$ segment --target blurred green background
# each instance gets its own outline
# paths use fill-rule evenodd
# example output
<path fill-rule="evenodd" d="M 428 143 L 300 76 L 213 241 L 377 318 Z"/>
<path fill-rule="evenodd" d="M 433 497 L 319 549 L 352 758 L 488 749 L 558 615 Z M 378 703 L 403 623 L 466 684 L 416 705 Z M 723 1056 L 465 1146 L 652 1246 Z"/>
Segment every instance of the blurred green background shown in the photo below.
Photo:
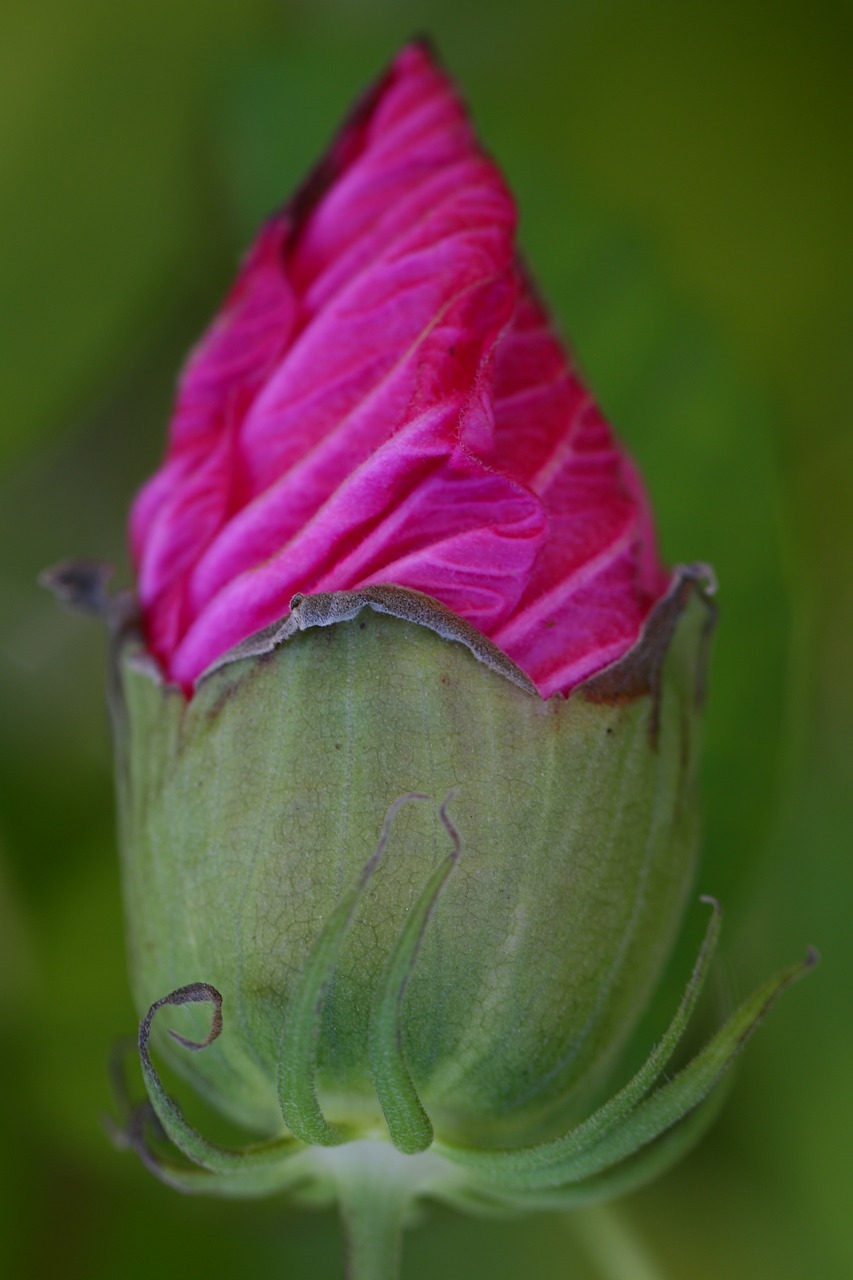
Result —
<path fill-rule="evenodd" d="M 853 664 L 851 302 L 851 9 L 831 0 L 703 0 L 693 5 L 623 0 L 206 0 L 5 0 L 0 15 L 0 262 L 2 307 L 0 457 L 0 1123 L 0 1274 L 18 1277 L 266 1276 L 327 1278 L 339 1275 L 337 1227 L 332 1215 L 295 1216 L 275 1202 L 241 1206 L 181 1199 L 109 1146 L 98 1120 L 111 1107 L 105 1065 L 113 1040 L 135 1026 L 124 973 L 107 727 L 102 704 L 103 639 L 94 627 L 62 615 L 34 583 L 38 569 L 72 552 L 126 561 L 123 520 L 131 495 L 159 458 L 177 367 L 219 299 L 258 220 L 293 187 L 352 99 L 411 33 L 429 32 L 466 92 L 484 141 L 505 168 L 520 200 L 524 248 L 601 401 L 643 465 L 669 560 L 710 559 L 719 571 L 722 614 L 714 665 L 704 774 L 706 851 L 696 890 L 719 894 L 727 908 L 723 970 L 732 990 L 744 992 L 814 942 L 824 965 L 785 1000 L 749 1048 L 723 1119 L 698 1151 L 664 1180 L 603 1215 L 490 1224 L 431 1210 L 407 1241 L 405 1275 L 651 1280 L 840 1278 L 853 1275 L 853 1062 L 850 797 L 853 793 Z M 682 950 L 670 986 L 680 984 L 688 951 Z"/>

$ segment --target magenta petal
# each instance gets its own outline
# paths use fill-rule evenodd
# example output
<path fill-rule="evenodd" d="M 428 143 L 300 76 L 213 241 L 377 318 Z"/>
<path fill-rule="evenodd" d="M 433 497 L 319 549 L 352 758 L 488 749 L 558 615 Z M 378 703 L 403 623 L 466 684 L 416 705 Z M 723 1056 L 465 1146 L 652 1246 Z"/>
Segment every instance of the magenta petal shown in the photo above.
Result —
<path fill-rule="evenodd" d="M 457 404 L 444 411 L 444 425 L 435 407 L 415 419 L 346 478 L 323 507 L 272 558 L 234 575 L 201 613 L 174 656 L 174 678 L 189 684 L 223 649 L 284 614 L 294 591 L 346 589 L 371 582 L 391 581 L 432 594 L 456 610 L 464 603 L 466 617 L 488 633 L 512 609 L 547 535 L 547 519 L 541 503 L 526 487 L 493 471 L 459 445 L 449 453 L 441 442 L 460 415 Z"/>
<path fill-rule="evenodd" d="M 564 691 L 619 656 L 635 641 L 652 603 L 666 588 L 667 579 L 658 562 L 650 512 L 639 478 L 563 352 L 545 313 L 526 284 L 512 326 L 498 348 L 493 368 L 497 449 L 502 464 L 525 479 L 546 506 L 551 532 L 513 612 L 491 635 L 531 675 L 544 696 Z"/>
<path fill-rule="evenodd" d="M 264 560 L 290 544 L 352 474 L 369 461 L 384 485 L 391 487 L 395 472 L 411 465 L 410 455 L 442 457 L 454 452 L 463 416 L 485 353 L 512 312 L 513 294 L 507 272 L 502 278 L 475 281 L 462 296 L 445 301 L 415 341 L 407 342 L 394 367 L 378 374 L 374 365 L 363 368 L 359 385 L 354 378 L 345 388 L 321 382 L 308 403 L 282 404 L 277 418 L 284 423 L 277 435 L 291 444 L 279 478 L 234 518 L 198 564 L 191 582 L 192 606 L 198 611 L 236 574 Z M 343 527 L 336 534 L 342 540 L 351 535 Z M 411 487 L 417 477 L 412 473 L 405 482 Z M 267 404 L 258 406 L 258 413 L 271 411 Z"/>
<path fill-rule="evenodd" d="M 636 473 L 591 400 L 514 257 L 515 205 L 494 165 L 481 153 L 458 95 L 423 46 L 407 47 L 349 120 L 320 165 L 288 207 L 265 225 L 219 317 L 191 357 L 182 377 L 166 463 L 137 498 L 131 521 L 148 642 L 169 676 L 187 688 L 226 649 L 284 614 L 294 591 L 337 590 L 388 580 L 432 594 L 491 636 L 532 676 L 543 694 L 562 692 L 626 651 L 666 583 L 655 549 L 650 511 Z"/>
<path fill-rule="evenodd" d="M 179 583 L 234 508 L 242 479 L 234 441 L 242 419 L 286 347 L 295 317 L 295 297 L 281 269 L 281 253 L 288 229 L 286 219 L 276 218 L 262 230 L 218 318 L 192 354 L 181 378 L 167 461 L 162 471 L 141 491 L 131 514 L 131 541 L 140 572 L 140 594 L 145 607 L 156 616 L 158 598 Z"/>

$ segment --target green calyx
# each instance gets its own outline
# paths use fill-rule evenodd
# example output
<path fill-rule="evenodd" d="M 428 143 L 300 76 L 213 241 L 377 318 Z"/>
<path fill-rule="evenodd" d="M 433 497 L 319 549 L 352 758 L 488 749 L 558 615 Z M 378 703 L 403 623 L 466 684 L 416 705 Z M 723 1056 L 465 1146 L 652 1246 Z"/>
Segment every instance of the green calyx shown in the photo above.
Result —
<path fill-rule="evenodd" d="M 698 734 L 697 681 L 709 611 L 692 577 L 679 578 L 621 685 L 606 687 L 599 676 L 566 698 L 540 700 L 432 628 L 365 610 L 349 621 L 299 631 L 269 653 L 229 663 L 202 681 L 191 700 L 157 680 L 132 638 L 119 646 L 116 721 L 119 746 L 123 861 L 132 981 L 141 1012 L 165 994 L 200 979 L 222 991 L 230 1034 L 192 1062 L 192 1078 L 232 1118 L 268 1135 L 282 1124 L 309 1144 L 385 1130 L 374 1078 L 376 1062 L 404 1061 L 435 1133 L 463 1146 L 519 1145 L 553 1135 L 587 1106 L 642 1013 L 671 945 L 693 875 L 695 840 L 694 766 Z M 396 1005 L 399 1041 L 376 1028 L 374 1010 L 392 1007 L 383 985 L 393 969 L 406 997 Z M 394 960 L 405 921 L 425 910 L 429 926 L 408 936 L 418 959 L 402 977 Z M 313 1061 L 315 1104 L 297 1090 L 291 1066 L 299 1055 Z M 434 906 L 426 908 L 425 887 L 437 872 L 443 881 Z M 445 818 L 461 844 L 451 870 L 444 868 L 452 845 Z"/>
<path fill-rule="evenodd" d="M 407 1203 L 428 1195 L 483 1213 L 577 1205 L 628 1191 L 676 1159 L 711 1120 L 730 1063 L 778 995 L 815 961 L 811 955 L 755 992 L 687 1066 L 661 1083 L 703 987 L 719 932 L 719 908 L 713 903 L 707 935 L 681 1004 L 644 1066 L 604 1104 L 595 1104 L 661 974 L 693 882 L 696 822 L 694 779 L 710 608 L 697 570 L 680 570 L 629 655 L 562 698 L 540 699 L 504 655 L 430 599 L 394 587 L 298 600 L 285 623 L 249 640 L 201 680 L 191 701 L 159 679 L 133 629 L 128 600 L 110 612 L 100 576 L 71 565 L 53 575 L 55 589 L 106 615 L 114 631 L 113 706 L 117 741 L 123 869 L 132 982 L 142 1020 L 139 1048 L 148 1101 L 133 1110 L 120 1138 L 166 1181 L 185 1190 L 239 1196 L 286 1190 L 299 1200 L 340 1200 L 360 1274 L 392 1275 Z M 152 1046 L 218 1110 L 258 1136 L 240 1147 L 211 1143 L 189 1122 L 160 1079 Z M 175 1007 L 174 1018 L 208 1018 L 165 1039 L 164 1006 Z"/>

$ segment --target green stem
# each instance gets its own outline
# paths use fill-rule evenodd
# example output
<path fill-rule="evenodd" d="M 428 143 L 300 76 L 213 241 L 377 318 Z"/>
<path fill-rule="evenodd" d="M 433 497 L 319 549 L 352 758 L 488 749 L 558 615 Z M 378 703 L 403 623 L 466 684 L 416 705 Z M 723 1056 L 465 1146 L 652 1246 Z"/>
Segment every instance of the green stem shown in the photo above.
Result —
<path fill-rule="evenodd" d="M 335 1172 L 344 1237 L 345 1280 L 399 1280 L 402 1251 L 402 1237 L 405 1219 L 412 1198 L 412 1187 L 408 1180 L 395 1175 L 394 1166 L 381 1157 L 383 1153 L 369 1153 L 363 1149 L 373 1144 L 350 1144 L 362 1148 L 361 1157 L 357 1162 L 339 1162 Z"/>
<path fill-rule="evenodd" d="M 664 1280 L 664 1274 L 652 1258 L 645 1246 L 628 1224 L 623 1213 L 616 1208 L 606 1205 L 577 1211 L 566 1218 L 603 1280 Z"/>

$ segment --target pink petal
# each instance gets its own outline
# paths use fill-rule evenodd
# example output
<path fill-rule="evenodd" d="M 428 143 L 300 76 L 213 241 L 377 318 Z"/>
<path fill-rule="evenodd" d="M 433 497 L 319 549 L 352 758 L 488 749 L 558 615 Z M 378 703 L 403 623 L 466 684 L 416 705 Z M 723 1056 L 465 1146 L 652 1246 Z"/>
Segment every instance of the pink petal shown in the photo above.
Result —
<path fill-rule="evenodd" d="M 594 406 L 523 273 L 514 263 L 515 209 L 498 171 L 480 150 L 456 91 L 422 46 L 404 49 L 383 79 L 360 103 L 317 168 L 287 207 L 264 227 L 219 317 L 191 357 L 181 381 L 166 463 L 137 499 L 132 516 L 132 539 L 149 644 L 169 675 L 186 688 L 229 647 L 285 613 L 293 592 L 344 589 L 387 580 L 433 594 L 493 638 L 531 675 L 544 695 L 564 691 L 626 651 L 666 581 L 656 555 L 650 512 L 637 473 Z"/>
<path fill-rule="evenodd" d="M 321 171 L 326 185 L 296 221 L 284 215 L 269 225 L 279 236 L 271 266 L 272 231 L 250 256 L 241 286 L 191 363 L 183 381 L 170 454 L 173 480 L 141 496 L 135 527 L 140 553 L 140 590 L 149 620 L 149 640 L 175 678 L 186 684 L 199 674 L 216 644 L 235 641 L 284 612 L 294 589 L 310 589 L 421 480 L 430 482 L 410 511 L 423 543 L 408 570 L 433 586 L 439 574 L 427 551 L 432 540 L 451 555 L 444 518 L 448 506 L 436 476 L 457 487 L 461 511 L 473 486 L 490 499 L 506 493 L 511 515 L 483 510 L 458 530 L 454 555 L 475 541 L 469 525 L 536 528 L 520 539 L 528 568 L 545 522 L 539 504 L 516 481 L 496 477 L 473 455 L 461 467 L 459 449 L 477 416 L 468 412 L 491 349 L 512 316 L 516 291 L 513 266 L 515 207 L 495 167 L 481 154 L 455 94 L 421 49 L 405 52 L 371 109 L 357 116 L 357 140 L 336 144 Z M 283 345 L 260 344 L 252 323 L 272 282 L 271 296 L 288 299 Z M 520 586 L 516 576 L 480 612 L 494 622 L 510 609 Z M 478 446 L 491 449 L 492 422 L 478 425 Z M 257 594 L 248 608 L 240 576 L 249 573 Z M 371 560 L 373 571 L 391 561 L 378 545 Z M 226 337 L 256 353 L 241 359 Z M 280 567 L 298 566 L 295 580 Z"/>
<path fill-rule="evenodd" d="M 565 690 L 623 653 L 635 641 L 651 604 L 666 589 L 666 577 L 657 560 L 649 507 L 636 472 L 565 357 L 542 308 L 527 285 L 512 326 L 496 351 L 493 377 L 497 448 L 502 464 L 524 478 L 545 504 L 550 524 L 549 536 L 512 614 L 490 636 L 533 677 L 543 696 Z"/>
<path fill-rule="evenodd" d="M 270 221 L 260 234 L 217 320 L 191 355 L 181 378 L 166 464 L 137 498 L 131 516 L 131 542 L 139 567 L 141 598 L 150 616 L 156 616 L 158 598 L 173 591 L 236 506 L 242 477 L 235 442 L 241 421 L 287 345 L 295 318 L 295 298 L 280 268 L 281 251 L 289 229 L 287 219 L 279 217 Z"/>

